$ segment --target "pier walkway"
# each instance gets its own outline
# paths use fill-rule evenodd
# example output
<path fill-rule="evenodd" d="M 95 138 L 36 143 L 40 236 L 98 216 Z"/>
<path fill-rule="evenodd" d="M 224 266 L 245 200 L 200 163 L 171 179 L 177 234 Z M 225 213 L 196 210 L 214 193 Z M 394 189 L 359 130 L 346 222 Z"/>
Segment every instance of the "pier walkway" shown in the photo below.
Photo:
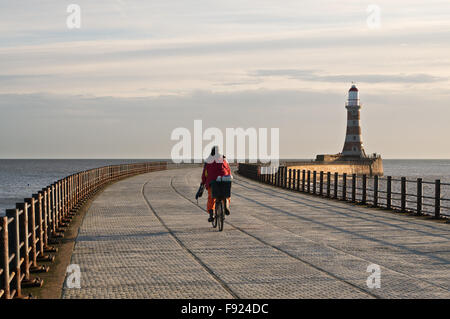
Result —
<path fill-rule="evenodd" d="M 388 212 L 288 191 L 261 184 L 236 175 L 232 190 L 231 216 L 227 217 L 223 232 L 219 232 L 208 223 L 205 211 L 205 194 L 197 207 L 194 197 L 200 181 L 201 168 L 190 168 L 154 172 L 125 179 L 106 188 L 91 205 L 80 228 L 71 262 L 81 267 L 81 288 L 63 288 L 62 298 L 450 298 L 450 225 L 399 215 Z M 381 287 L 369 289 L 366 283 L 368 276 L 367 268 L 371 263 L 381 266 Z"/>

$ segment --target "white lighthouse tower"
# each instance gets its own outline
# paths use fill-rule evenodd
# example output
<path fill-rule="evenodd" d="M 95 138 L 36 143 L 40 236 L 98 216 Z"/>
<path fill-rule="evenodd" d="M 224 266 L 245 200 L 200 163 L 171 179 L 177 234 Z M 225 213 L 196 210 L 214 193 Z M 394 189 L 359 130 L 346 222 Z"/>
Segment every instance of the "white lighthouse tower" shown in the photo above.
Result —
<path fill-rule="evenodd" d="M 357 157 L 362 158 L 366 156 L 363 146 L 360 124 L 360 112 L 361 106 L 359 98 L 359 92 L 355 85 L 352 85 L 349 91 L 348 96 L 348 100 L 346 104 L 347 114 L 347 127 L 345 141 L 342 153 L 342 156 L 351 157 Z"/>

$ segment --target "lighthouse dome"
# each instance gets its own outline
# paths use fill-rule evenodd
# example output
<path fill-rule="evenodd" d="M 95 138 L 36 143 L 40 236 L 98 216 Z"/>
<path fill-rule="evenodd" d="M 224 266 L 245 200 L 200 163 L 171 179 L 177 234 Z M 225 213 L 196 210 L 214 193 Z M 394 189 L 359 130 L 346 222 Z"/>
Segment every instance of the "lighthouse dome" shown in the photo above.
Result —
<path fill-rule="evenodd" d="M 351 85 L 353 86 L 349 89 L 349 92 L 355 91 L 358 92 L 358 90 L 355 85 Z"/>

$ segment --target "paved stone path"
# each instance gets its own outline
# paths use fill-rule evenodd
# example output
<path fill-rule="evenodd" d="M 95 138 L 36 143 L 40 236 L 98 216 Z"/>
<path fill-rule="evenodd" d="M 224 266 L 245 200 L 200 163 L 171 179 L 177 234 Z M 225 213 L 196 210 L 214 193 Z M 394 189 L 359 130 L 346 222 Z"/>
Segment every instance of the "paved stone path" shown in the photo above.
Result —
<path fill-rule="evenodd" d="M 198 208 L 193 199 L 199 184 L 201 170 L 197 168 L 155 172 L 123 180 L 107 188 L 91 205 L 80 229 L 71 262 L 81 267 L 81 288 L 63 288 L 62 298 L 387 298 L 450 298 L 450 225 L 409 217 L 278 189 L 236 176 L 232 191 L 232 215 L 227 218 L 223 233 L 213 229 L 207 221 L 207 214 L 201 209 L 205 207 L 205 198 L 200 199 Z M 369 275 L 367 268 L 371 263 L 381 266 L 381 288 L 368 288 L 366 282 Z"/>

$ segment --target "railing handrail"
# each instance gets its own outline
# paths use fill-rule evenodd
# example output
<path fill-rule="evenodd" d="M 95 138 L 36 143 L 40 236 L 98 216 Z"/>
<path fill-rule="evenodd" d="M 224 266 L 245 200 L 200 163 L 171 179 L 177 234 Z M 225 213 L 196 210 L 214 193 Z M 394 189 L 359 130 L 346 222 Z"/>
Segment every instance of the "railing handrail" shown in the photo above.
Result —
<path fill-rule="evenodd" d="M 405 177 L 395 178 L 391 176 L 372 176 L 321 171 L 289 168 L 281 165 L 278 170 L 274 168 L 266 174 L 261 174 L 261 164 L 240 163 L 238 169 L 241 175 L 275 186 L 322 196 L 328 198 L 332 198 L 364 204 L 370 204 L 374 207 L 379 207 L 398 211 L 414 213 L 420 215 L 431 215 L 436 218 L 450 217 L 450 208 L 442 205 L 442 202 L 449 202 L 450 198 L 441 197 L 443 187 L 450 186 L 450 183 L 442 183 L 438 178 L 433 182 L 424 180 L 420 177 L 413 180 Z M 411 192 L 412 188 L 416 192 Z"/>

